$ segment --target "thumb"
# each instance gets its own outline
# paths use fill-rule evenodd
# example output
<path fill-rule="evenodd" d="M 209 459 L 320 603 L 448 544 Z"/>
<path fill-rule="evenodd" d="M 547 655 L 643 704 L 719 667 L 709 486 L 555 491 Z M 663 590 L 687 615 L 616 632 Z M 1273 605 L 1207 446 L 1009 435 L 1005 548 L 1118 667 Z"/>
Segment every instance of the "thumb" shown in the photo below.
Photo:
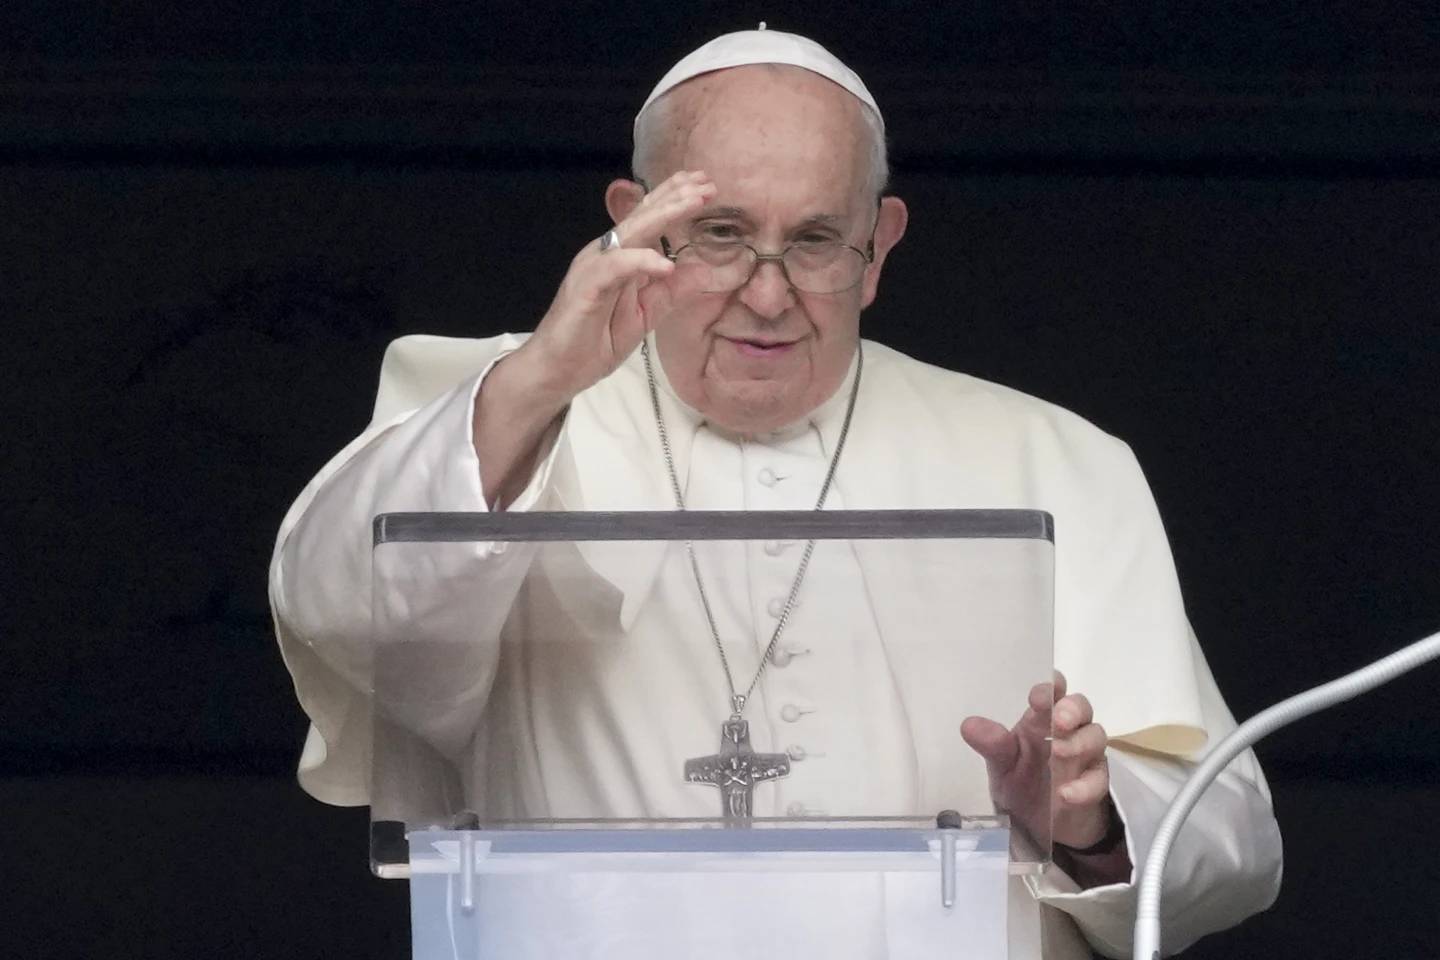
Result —
<path fill-rule="evenodd" d="M 1020 753 L 1019 742 L 1015 734 L 999 723 L 984 717 L 971 716 L 962 723 L 960 731 L 965 742 L 985 760 L 992 773 L 1004 774 L 1014 767 Z"/>
<path fill-rule="evenodd" d="M 644 328 L 647 332 L 655 329 L 658 322 L 662 321 L 671 311 L 672 298 L 669 285 L 662 280 L 652 280 L 639 289 L 637 297 L 637 306 L 642 318 Z"/>
<path fill-rule="evenodd" d="M 634 280 L 627 281 L 617 295 L 612 314 L 610 334 L 612 344 L 617 354 L 615 362 L 622 362 L 640 343 L 647 331 L 638 303 L 638 283 Z"/>

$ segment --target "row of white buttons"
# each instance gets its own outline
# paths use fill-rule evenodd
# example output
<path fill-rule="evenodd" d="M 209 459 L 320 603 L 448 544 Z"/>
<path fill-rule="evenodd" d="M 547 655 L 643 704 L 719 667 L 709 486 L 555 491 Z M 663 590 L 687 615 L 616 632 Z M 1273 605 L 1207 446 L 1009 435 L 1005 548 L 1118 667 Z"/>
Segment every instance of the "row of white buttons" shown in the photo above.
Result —
<path fill-rule="evenodd" d="M 780 718 L 787 723 L 797 723 L 803 715 L 813 711 L 803 709 L 794 704 L 784 704 L 780 710 Z M 770 655 L 771 664 L 782 668 L 790 663 L 796 653 L 809 651 L 794 651 L 777 647 Z M 793 541 L 769 540 L 763 546 L 764 553 L 772 557 L 779 557 L 792 545 Z M 757 473 L 757 481 L 765 487 L 773 487 L 783 478 L 770 468 L 766 466 Z M 767 611 L 771 617 L 778 619 L 785 611 L 788 597 L 774 597 L 767 604 Z M 804 804 L 797 802 L 787 805 L 785 812 L 786 816 L 799 818 L 820 812 L 808 809 Z M 808 755 L 806 748 L 799 744 L 792 744 L 786 747 L 786 754 L 794 761 L 804 760 Z M 799 604 L 792 605 L 792 609 Z"/>
<path fill-rule="evenodd" d="M 789 664 L 795 655 L 808 652 L 808 650 L 795 650 L 778 647 L 770 654 L 770 661 L 774 666 L 783 668 Z M 784 613 L 787 597 L 774 597 L 768 601 L 766 609 L 770 616 L 777 619 Z M 792 606 L 792 612 L 801 605 L 798 599 Z"/>
<path fill-rule="evenodd" d="M 786 668 L 795 657 L 807 655 L 812 651 L 808 648 L 792 648 L 778 647 L 770 653 L 769 659 L 772 665 L 777 668 Z"/>
<path fill-rule="evenodd" d="M 778 619 L 784 611 L 787 599 L 786 597 L 774 597 L 767 602 L 767 611 L 771 617 Z M 801 605 L 798 596 L 792 607 L 792 612 Z"/>

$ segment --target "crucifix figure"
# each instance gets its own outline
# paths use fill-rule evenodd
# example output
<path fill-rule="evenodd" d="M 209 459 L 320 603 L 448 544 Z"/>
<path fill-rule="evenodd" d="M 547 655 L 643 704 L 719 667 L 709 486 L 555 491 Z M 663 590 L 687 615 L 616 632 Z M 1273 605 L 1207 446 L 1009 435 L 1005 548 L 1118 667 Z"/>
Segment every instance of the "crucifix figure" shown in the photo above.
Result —
<path fill-rule="evenodd" d="M 787 776 L 790 771 L 790 759 L 786 753 L 764 754 L 754 752 L 750 746 L 747 722 L 736 712 L 722 726 L 722 743 L 718 753 L 685 761 L 684 774 L 687 782 L 719 786 L 722 802 L 722 818 L 733 823 L 748 821 L 752 815 L 754 784 Z"/>

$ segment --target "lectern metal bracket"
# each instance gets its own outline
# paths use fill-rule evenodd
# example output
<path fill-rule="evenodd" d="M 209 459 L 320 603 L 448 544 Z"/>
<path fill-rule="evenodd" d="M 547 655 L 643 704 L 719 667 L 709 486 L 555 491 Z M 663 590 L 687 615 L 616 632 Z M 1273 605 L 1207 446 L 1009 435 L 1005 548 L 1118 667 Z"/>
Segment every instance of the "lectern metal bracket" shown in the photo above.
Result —
<path fill-rule="evenodd" d="M 957 832 L 962 826 L 962 816 L 955 810 L 944 810 L 937 815 L 936 824 L 941 836 L 940 848 L 941 870 L 941 903 L 946 910 L 954 907 L 956 900 L 957 879 L 956 874 Z"/>

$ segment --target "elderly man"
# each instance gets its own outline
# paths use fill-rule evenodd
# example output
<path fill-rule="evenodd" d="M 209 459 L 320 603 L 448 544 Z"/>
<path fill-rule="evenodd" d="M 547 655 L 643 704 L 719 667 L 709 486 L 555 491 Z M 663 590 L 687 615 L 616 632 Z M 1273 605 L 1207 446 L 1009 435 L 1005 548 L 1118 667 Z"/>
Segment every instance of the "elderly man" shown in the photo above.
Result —
<path fill-rule="evenodd" d="M 388 354 L 374 423 L 306 488 L 281 529 L 270 581 L 278 632 L 301 699 L 315 724 L 300 771 L 307 789 L 331 803 L 366 803 L 363 769 L 369 725 L 364 696 L 370 517 L 395 510 L 688 509 L 1028 507 L 1049 510 L 1056 519 L 1056 685 L 1037 687 L 1014 727 L 976 716 L 958 731 L 984 761 L 994 802 L 1042 835 L 1053 803 L 1055 866 L 1011 895 L 1012 955 L 1085 956 L 1084 939 L 1113 956 L 1127 950 L 1134 868 L 1195 750 L 1234 727 L 1186 622 L 1159 517 L 1128 449 L 1075 416 L 1010 390 L 924 365 L 859 337 L 860 312 L 875 299 L 883 267 L 907 228 L 906 204 L 882 193 L 886 179 L 883 121 L 863 82 L 820 47 L 805 39 L 763 30 L 723 36 L 680 62 L 656 88 L 635 122 L 634 180 L 615 180 L 604 196 L 615 227 L 579 251 L 532 335 L 481 341 L 400 340 Z M 622 814 L 629 797 L 666 807 L 676 778 L 669 764 L 648 764 L 646 746 L 668 736 L 633 705 L 648 684 L 656 697 L 686 671 L 714 686 L 715 662 L 656 663 L 619 680 L 573 668 L 514 676 L 494 656 L 477 662 L 475 684 L 525 704 L 527 743 L 499 742 L 481 719 L 444 735 L 450 753 L 473 741 L 490 778 L 533 784 L 506 800 L 509 815 Z M 1169 950 L 1269 905 L 1279 882 L 1280 848 L 1263 778 L 1249 754 L 1222 776 L 1177 848 Z M 874 693 L 878 639 L 864 640 L 816 673 L 826 693 L 864 708 L 869 743 L 906 744 L 903 699 Z M 511 598 L 526 573 L 497 550 L 481 550 L 460 579 L 472 595 Z M 864 777 L 884 756 L 859 751 L 832 762 L 832 789 L 874 790 L 877 779 L 906 786 L 914 771 Z M 692 595 L 689 566 L 674 562 L 631 625 L 637 631 Z M 709 705 L 697 709 L 687 744 L 709 744 L 716 720 Z M 570 749 L 597 714 L 611 737 L 592 750 Z M 469 621 L 477 650 L 497 640 L 505 624 Z M 765 654 L 777 665 L 807 651 L 785 646 L 778 630 Z M 1037 763 L 1053 725 L 1053 777 Z M 737 662 L 732 688 L 758 667 Z M 683 717 L 687 703 L 660 712 Z"/>

